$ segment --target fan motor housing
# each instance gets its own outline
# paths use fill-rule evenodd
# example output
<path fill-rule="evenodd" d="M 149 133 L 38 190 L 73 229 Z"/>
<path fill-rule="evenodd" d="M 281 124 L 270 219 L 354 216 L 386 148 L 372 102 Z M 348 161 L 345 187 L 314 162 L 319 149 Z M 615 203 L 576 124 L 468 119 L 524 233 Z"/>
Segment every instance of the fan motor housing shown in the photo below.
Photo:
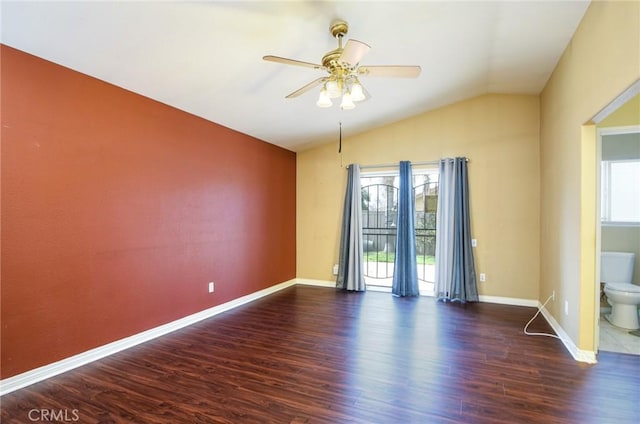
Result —
<path fill-rule="evenodd" d="M 340 47 L 327 53 L 323 56 L 322 61 L 322 65 L 328 69 L 331 70 L 338 65 L 338 60 L 342 54 L 344 48 Z"/>

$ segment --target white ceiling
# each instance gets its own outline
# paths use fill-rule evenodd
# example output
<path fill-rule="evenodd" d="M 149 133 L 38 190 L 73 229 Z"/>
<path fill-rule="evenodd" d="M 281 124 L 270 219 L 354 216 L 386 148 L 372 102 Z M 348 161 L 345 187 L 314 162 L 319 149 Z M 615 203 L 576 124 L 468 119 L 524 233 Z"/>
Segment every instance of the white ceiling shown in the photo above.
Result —
<path fill-rule="evenodd" d="M 588 6 L 588 1 L 455 2 L 415 1 L 296 1 L 284 2 L 264 1 L 190 2 L 168 1 L 142 2 L 56 2 L 1 1 L 2 43 L 92 76 L 290 150 L 299 151 L 313 145 L 336 140 L 340 120 L 345 134 L 351 134 L 484 93 L 540 93 Z M 345 40 L 352 38 L 368 43 L 372 48 L 362 60 L 362 65 L 420 65 L 423 71 L 418 79 L 364 78 L 360 80 L 373 97 L 350 111 L 341 111 L 336 104 L 330 110 L 316 107 L 317 89 L 290 100 L 284 96 L 323 75 L 323 71 L 262 61 L 262 56 L 269 54 L 319 64 L 323 55 L 338 46 L 328 29 L 333 18 L 346 19 L 350 28 Z"/>

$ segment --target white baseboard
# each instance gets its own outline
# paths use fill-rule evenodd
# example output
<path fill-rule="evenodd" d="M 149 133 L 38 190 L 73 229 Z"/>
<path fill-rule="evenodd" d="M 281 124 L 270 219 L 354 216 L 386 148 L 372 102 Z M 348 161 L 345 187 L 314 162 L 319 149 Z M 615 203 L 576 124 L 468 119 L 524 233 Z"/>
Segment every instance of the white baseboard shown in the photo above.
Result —
<path fill-rule="evenodd" d="M 480 301 L 483 302 L 495 303 L 520 306 L 535 307 L 540 308 L 543 316 L 563 343 L 569 352 L 576 361 L 590 363 L 597 363 L 596 357 L 596 353 L 592 351 L 587 351 L 579 349 L 564 330 L 548 311 L 547 309 L 542 307 L 542 303 L 536 300 L 513 298 L 508 298 L 480 295 Z"/>
<path fill-rule="evenodd" d="M 234 308 L 266 296 L 296 284 L 297 280 L 293 279 L 241 297 L 225 303 L 148 330 L 84 352 L 62 360 L 31 370 L 15 376 L 0 380 L 0 396 L 4 395 L 19 389 L 84 365 L 175 331 Z"/>
<path fill-rule="evenodd" d="M 539 304 L 538 300 L 530 299 L 513 298 L 481 295 L 479 297 L 480 302 L 492 303 L 510 305 L 518 306 L 537 307 Z M 295 278 L 296 284 L 301 284 L 322 287 L 327 287 L 336 288 L 336 282 L 328 280 L 309 279 L 303 278 Z M 387 292 L 391 292 L 391 288 L 378 286 L 367 286 L 367 290 L 372 291 Z"/>
<path fill-rule="evenodd" d="M 294 280 L 297 284 L 324 287 L 336 288 L 336 283 L 335 281 L 323 280 L 311 279 L 301 278 L 297 278 Z"/>
<path fill-rule="evenodd" d="M 188 326 L 203 320 L 297 284 L 331 288 L 335 288 L 335 281 L 296 278 L 267 288 L 202 311 L 177 320 L 73 356 L 23 373 L 15 376 L 0 380 L 0 396 L 4 395 L 100 359 Z M 595 352 L 583 351 L 577 348 L 555 320 L 546 310 L 542 308 L 542 314 L 559 336 L 569 351 L 576 360 L 583 362 L 596 363 Z M 489 296 L 480 296 L 480 302 L 496 303 L 520 306 L 540 306 L 535 300 Z"/>
<path fill-rule="evenodd" d="M 492 303 L 508 305 L 518 306 L 535 307 L 539 305 L 537 300 L 517 298 L 502 297 L 496 296 L 479 295 L 479 301 L 486 303 Z"/>
<path fill-rule="evenodd" d="M 576 361 L 594 364 L 597 363 L 596 352 L 582 350 L 577 347 L 574 342 L 555 319 L 548 311 L 546 308 L 543 308 L 541 302 L 537 307 L 541 308 L 541 312 L 544 317 L 563 343 L 569 352 Z"/>

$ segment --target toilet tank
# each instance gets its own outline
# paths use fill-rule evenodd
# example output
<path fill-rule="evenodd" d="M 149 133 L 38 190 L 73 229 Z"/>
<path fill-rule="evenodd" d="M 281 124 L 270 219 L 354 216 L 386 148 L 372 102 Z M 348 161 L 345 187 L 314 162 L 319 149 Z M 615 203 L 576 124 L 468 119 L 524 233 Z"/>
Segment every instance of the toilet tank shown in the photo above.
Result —
<path fill-rule="evenodd" d="M 601 263 L 600 267 L 601 281 L 603 283 L 632 283 L 635 253 L 625 252 L 603 252 L 601 254 Z"/>

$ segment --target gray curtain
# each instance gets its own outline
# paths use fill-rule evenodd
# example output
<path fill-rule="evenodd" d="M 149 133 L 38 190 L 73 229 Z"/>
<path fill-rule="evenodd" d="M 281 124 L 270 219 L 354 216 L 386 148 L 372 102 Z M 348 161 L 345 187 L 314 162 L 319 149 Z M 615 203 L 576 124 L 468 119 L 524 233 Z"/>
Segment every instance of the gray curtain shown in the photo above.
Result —
<path fill-rule="evenodd" d="M 439 300 L 464 302 L 471 301 L 478 301 L 478 295 L 473 252 L 471 245 L 471 236 L 469 206 L 469 194 L 466 158 L 447 158 L 440 161 L 440 176 L 436 228 L 436 296 Z"/>
<path fill-rule="evenodd" d="M 362 213 L 360 175 L 360 168 L 358 164 L 351 164 L 348 168 L 347 184 L 344 204 L 339 259 L 339 266 L 336 287 L 340 289 L 352 291 L 365 291 L 363 260 Z"/>
<path fill-rule="evenodd" d="M 416 252 L 415 241 L 415 211 L 412 182 L 412 171 L 410 162 L 403 160 L 400 164 L 400 172 L 396 248 L 392 286 L 392 294 L 396 296 L 415 296 L 419 295 L 419 290 L 417 274 Z"/>

